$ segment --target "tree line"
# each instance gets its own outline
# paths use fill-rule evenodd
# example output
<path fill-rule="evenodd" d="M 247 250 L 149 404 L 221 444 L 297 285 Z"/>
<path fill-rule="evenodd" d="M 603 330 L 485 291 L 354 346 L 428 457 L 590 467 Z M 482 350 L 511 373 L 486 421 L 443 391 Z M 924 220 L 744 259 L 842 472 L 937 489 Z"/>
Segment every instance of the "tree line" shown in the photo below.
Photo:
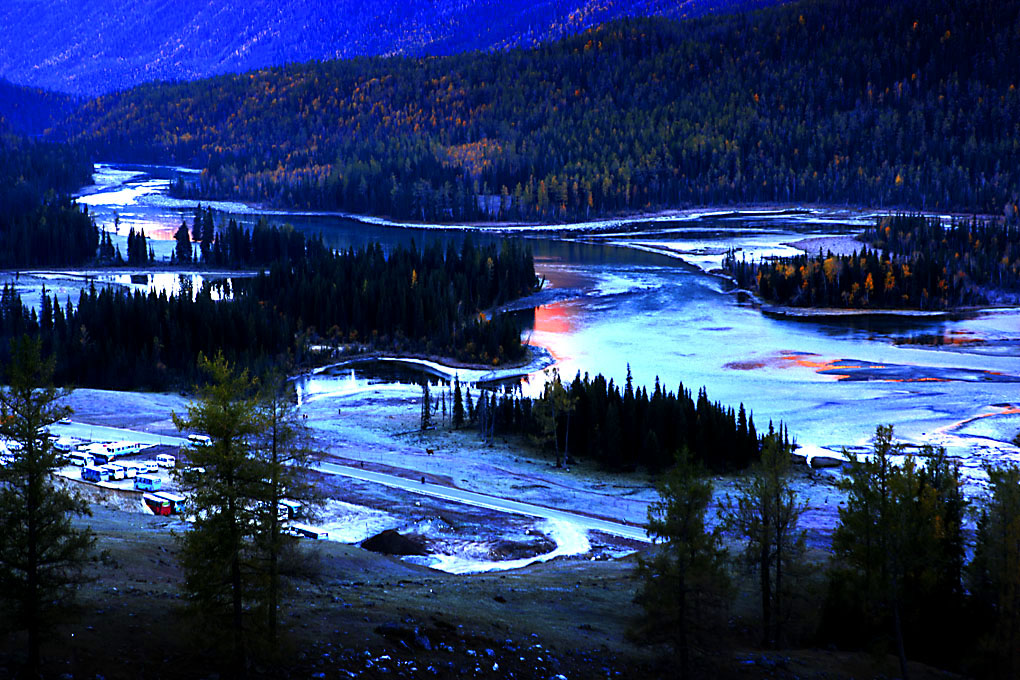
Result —
<path fill-rule="evenodd" d="M 328 251 L 317 242 L 307 241 L 302 259 L 277 264 L 255 276 L 208 282 L 193 291 L 188 277 L 183 277 L 180 294 L 131 292 L 110 287 L 82 290 L 76 303 L 43 293 L 39 310 L 27 307 L 13 287 L 5 284 L 0 297 L 0 361 L 6 359 L 6 343 L 24 334 L 40 339 L 46 352 L 55 355 L 57 383 L 120 389 L 161 389 L 192 384 L 201 378 L 196 357 L 222 352 L 229 361 L 261 374 L 273 366 L 304 365 L 346 347 L 432 354 L 491 365 L 519 359 L 525 354 L 517 325 L 503 314 L 485 318 L 480 311 L 530 292 L 537 286 L 531 252 L 518 242 L 476 247 L 468 238 L 459 250 L 434 244 L 422 249 L 398 246 L 387 255 L 379 245 L 339 252 Z"/>
<path fill-rule="evenodd" d="M 774 436 L 765 441 L 761 457 L 719 505 L 719 522 L 708 522 L 714 484 L 685 451 L 660 481 L 660 500 L 649 508 L 648 532 L 657 546 L 639 560 L 641 618 L 635 631 L 646 639 L 670 645 L 681 678 L 704 676 L 706 652 L 719 645 L 718 632 L 726 627 L 735 585 L 760 597 L 756 620 L 764 648 L 789 648 L 805 641 L 896 656 L 903 679 L 911 677 L 910 659 L 978 677 L 997 678 L 1016 677 L 1020 664 L 1020 466 L 987 467 L 989 486 L 980 504 L 963 495 L 958 463 L 948 458 L 944 449 L 925 446 L 915 457 L 894 440 L 892 426 L 877 427 L 872 454 L 863 459 L 852 454 L 837 486 L 846 494 L 824 563 L 825 577 L 812 576 L 819 560 L 807 561 L 803 517 L 812 508 L 797 497 L 790 478 L 790 448 Z M 964 525 L 968 513 L 977 517 L 977 533 L 970 537 Z M 741 554 L 734 561 L 723 538 L 735 539 Z M 818 624 L 814 630 L 803 625 L 805 618 Z"/>
<path fill-rule="evenodd" d="M 535 398 L 519 396 L 513 391 L 482 390 L 473 401 L 469 389 L 463 396 L 458 379 L 449 403 L 451 425 L 474 427 L 487 439 L 501 433 L 529 436 L 540 449 L 555 453 L 557 467 L 582 458 L 614 471 L 631 471 L 639 467 L 658 472 L 671 467 L 676 450 L 687 449 L 694 460 L 715 472 L 742 470 L 758 459 L 763 442 L 770 436 L 791 443 L 785 425 L 780 422 L 778 432 L 770 421 L 768 431 L 759 435 L 752 416 L 741 403 L 737 410 L 709 400 L 705 387 L 699 390 L 696 398 L 681 384 L 674 393 L 661 386 L 657 378 L 653 391 L 633 385 L 629 369 L 623 388 L 600 374 L 592 378 L 578 374 L 566 385 L 555 370 L 549 375 L 541 394 Z M 423 403 L 422 427 L 427 428 L 441 401 L 445 418 L 446 394 L 438 395 L 430 411 Z M 430 400 L 430 393 L 423 390 L 423 399 Z"/>
<path fill-rule="evenodd" d="M 0 242 L 0 268 L 76 265 L 91 261 L 95 258 L 99 240 L 99 233 L 85 206 L 77 206 L 66 196 L 69 192 L 87 183 L 93 167 L 80 147 L 32 140 L 10 132 L 0 117 Z"/>
<path fill-rule="evenodd" d="M 861 237 L 877 248 L 898 256 L 931 263 L 975 285 L 990 289 L 1012 291 L 1020 290 L 1020 224 L 974 217 L 967 219 L 954 218 L 947 224 L 938 218 L 919 215 L 894 215 L 879 219 L 874 226 L 866 229 Z"/>
<path fill-rule="evenodd" d="M 934 263 L 918 256 L 891 256 L 862 244 L 861 250 L 850 255 L 818 254 L 763 259 L 759 261 L 737 260 L 734 253 L 727 253 L 723 267 L 734 279 L 738 286 L 755 291 L 762 299 L 779 304 L 803 307 L 829 307 L 867 309 L 877 308 L 943 310 L 963 305 L 980 304 L 986 301 L 985 294 L 962 274 L 955 276 L 939 263 Z"/>
<path fill-rule="evenodd" d="M 145 85 L 89 101 L 67 120 L 60 132 L 107 158 L 193 164 L 204 169 L 196 184 L 177 184 L 177 195 L 246 199 L 277 206 L 382 214 L 409 220 L 574 220 L 622 212 L 691 205 L 812 202 L 1004 214 L 1017 221 L 1019 151 L 1012 138 L 1020 117 L 1020 96 L 1013 74 L 1020 72 L 1017 2 L 840 0 L 786 5 L 755 12 L 675 22 L 663 19 L 619 20 L 535 49 L 418 59 L 400 57 L 308 62 L 197 81 Z"/>
<path fill-rule="evenodd" d="M 175 233 L 176 245 L 171 257 L 172 264 L 198 263 L 213 267 L 244 268 L 256 266 L 267 266 L 277 261 L 294 262 L 304 260 L 309 249 L 320 252 L 325 248 L 318 238 L 309 243 L 305 236 L 290 225 L 279 226 L 270 224 L 266 218 L 261 218 L 249 229 L 240 224 L 233 218 L 216 226 L 211 208 L 203 208 L 200 204 L 195 210 L 190 232 L 185 219 Z"/>
<path fill-rule="evenodd" d="M 1016 291 L 1020 286 L 1020 229 L 996 220 L 955 220 L 945 226 L 939 218 L 916 215 L 896 215 L 878 218 L 875 225 L 865 230 L 861 238 L 872 245 L 871 249 L 863 242 L 860 251 L 847 255 L 821 254 L 763 258 L 759 261 L 740 259 L 731 250 L 724 259 L 723 269 L 732 276 L 739 287 L 754 290 L 762 299 L 780 304 L 805 307 L 898 308 L 941 310 L 962 306 L 984 304 L 995 291 Z"/>

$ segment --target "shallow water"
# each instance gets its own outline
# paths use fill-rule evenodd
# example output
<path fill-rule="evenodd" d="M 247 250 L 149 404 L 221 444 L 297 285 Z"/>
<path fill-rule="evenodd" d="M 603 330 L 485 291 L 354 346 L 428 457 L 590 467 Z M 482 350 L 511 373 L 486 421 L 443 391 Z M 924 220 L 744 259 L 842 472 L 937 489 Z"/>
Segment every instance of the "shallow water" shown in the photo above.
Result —
<path fill-rule="evenodd" d="M 799 441 L 833 449 L 866 447 L 877 423 L 893 423 L 898 437 L 914 442 L 944 445 L 962 461 L 969 479 L 981 481 L 981 464 L 1006 458 L 1020 459 L 1020 450 L 1007 443 L 1020 425 L 1006 406 L 1020 402 L 1020 310 L 989 310 L 958 319 L 899 318 L 790 319 L 770 317 L 748 303 L 739 303 L 725 281 L 705 273 L 719 262 L 728 248 L 740 248 L 749 256 L 792 252 L 788 244 L 808 237 L 854 233 L 875 217 L 869 213 L 807 211 L 798 213 L 710 214 L 640 222 L 609 233 L 583 233 L 558 226 L 548 235 L 524 234 L 535 252 L 537 269 L 561 299 L 535 310 L 533 325 L 524 336 L 554 353 L 560 373 L 569 380 L 576 373 L 602 373 L 622 383 L 629 364 L 636 384 L 652 387 L 656 375 L 668 389 L 708 387 L 709 398 L 734 406 L 742 402 L 753 412 L 759 431 L 771 420 L 784 420 Z M 153 244 L 157 255 L 168 257 L 173 247 L 172 232 L 184 217 L 190 224 L 195 202 L 168 198 L 166 191 L 178 169 L 152 171 L 98 165 L 93 187 L 82 190 L 100 225 L 113 229 L 114 213 L 120 217 L 119 239 L 133 226 L 160 240 Z M 340 216 L 261 211 L 237 203 L 212 203 L 215 209 L 249 224 L 263 214 L 276 223 L 287 222 L 334 247 L 456 240 L 464 239 L 464 230 L 401 228 L 360 223 Z M 358 371 L 315 381 L 311 398 L 340 398 L 357 391 Z M 475 231 L 471 237 L 477 242 L 504 237 Z M 533 375 L 528 389 L 537 390 L 543 376 Z"/>

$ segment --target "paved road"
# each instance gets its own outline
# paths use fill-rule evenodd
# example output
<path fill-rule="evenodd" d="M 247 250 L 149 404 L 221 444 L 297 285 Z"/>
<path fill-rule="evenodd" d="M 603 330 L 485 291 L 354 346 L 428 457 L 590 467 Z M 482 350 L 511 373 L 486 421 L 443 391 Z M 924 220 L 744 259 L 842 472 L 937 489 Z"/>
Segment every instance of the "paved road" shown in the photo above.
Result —
<path fill-rule="evenodd" d="M 648 538 L 642 528 L 508 499 L 429 483 L 423 483 L 382 473 L 326 462 L 322 462 L 312 466 L 324 473 L 350 477 L 441 499 L 493 510 L 547 519 L 566 521 L 586 530 L 594 530 L 625 538 L 647 542 Z M 156 435 L 132 430 L 73 422 L 69 424 L 55 424 L 50 428 L 56 434 L 92 440 L 111 441 L 129 441 L 147 444 L 186 445 L 186 438 Z"/>
<path fill-rule="evenodd" d="M 594 530 L 625 538 L 647 542 L 649 540 L 643 528 L 623 524 L 493 496 L 428 483 L 424 483 L 353 467 L 324 462 L 320 462 L 312 466 L 323 473 L 345 476 L 405 490 L 411 492 L 488 509 L 542 518 L 566 521 L 587 530 Z"/>
<path fill-rule="evenodd" d="M 109 427 L 78 422 L 72 422 L 68 424 L 55 423 L 50 427 L 50 431 L 60 436 L 70 436 L 93 441 L 129 441 L 149 445 L 156 445 L 160 444 L 180 446 L 187 444 L 187 438 L 157 435 L 133 430 Z"/>

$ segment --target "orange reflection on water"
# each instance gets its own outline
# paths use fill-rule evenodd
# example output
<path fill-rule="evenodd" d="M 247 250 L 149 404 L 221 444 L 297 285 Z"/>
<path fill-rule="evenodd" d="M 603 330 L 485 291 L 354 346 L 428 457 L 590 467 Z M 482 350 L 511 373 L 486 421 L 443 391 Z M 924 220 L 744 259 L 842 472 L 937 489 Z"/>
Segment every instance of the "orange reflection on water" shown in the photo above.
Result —
<path fill-rule="evenodd" d="M 951 382 L 953 381 L 947 378 L 923 377 L 918 378 L 907 378 L 893 379 L 893 378 L 882 380 L 885 382 L 908 383 L 913 382 Z"/>
<path fill-rule="evenodd" d="M 556 362 L 560 363 L 566 356 L 570 354 L 568 348 L 564 346 L 570 342 L 574 328 L 573 320 L 574 310 L 564 302 L 560 301 L 536 307 L 534 311 L 534 331 L 539 334 L 538 338 L 532 338 L 531 343 L 548 350 Z"/>
<path fill-rule="evenodd" d="M 535 308 L 535 316 L 534 327 L 536 331 L 558 334 L 568 334 L 574 329 L 571 320 L 571 313 L 565 302 L 556 302 Z"/>
<path fill-rule="evenodd" d="M 1010 404 L 996 406 L 997 410 L 976 415 L 946 426 L 941 427 L 936 431 L 943 432 L 951 432 L 968 424 L 981 419 L 998 416 L 1013 415 L 1020 414 L 1020 405 Z"/>

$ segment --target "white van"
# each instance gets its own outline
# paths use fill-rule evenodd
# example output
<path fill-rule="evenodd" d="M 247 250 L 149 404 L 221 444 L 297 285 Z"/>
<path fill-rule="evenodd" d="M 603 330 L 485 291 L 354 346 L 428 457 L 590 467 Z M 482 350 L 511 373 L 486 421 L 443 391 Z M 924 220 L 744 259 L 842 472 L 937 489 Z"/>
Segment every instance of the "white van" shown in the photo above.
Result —
<path fill-rule="evenodd" d="M 124 471 L 124 475 L 126 479 L 132 479 L 136 477 L 139 472 L 138 468 L 135 464 L 127 462 L 123 462 L 119 463 L 110 464 L 122 468 Z"/>
<path fill-rule="evenodd" d="M 174 468 L 176 465 L 176 459 L 173 455 L 165 454 L 160 454 L 155 457 L 156 462 L 159 467 L 168 468 Z"/>

